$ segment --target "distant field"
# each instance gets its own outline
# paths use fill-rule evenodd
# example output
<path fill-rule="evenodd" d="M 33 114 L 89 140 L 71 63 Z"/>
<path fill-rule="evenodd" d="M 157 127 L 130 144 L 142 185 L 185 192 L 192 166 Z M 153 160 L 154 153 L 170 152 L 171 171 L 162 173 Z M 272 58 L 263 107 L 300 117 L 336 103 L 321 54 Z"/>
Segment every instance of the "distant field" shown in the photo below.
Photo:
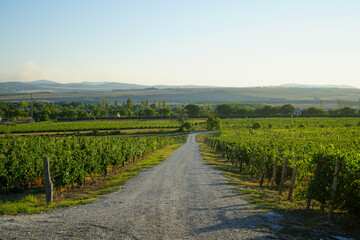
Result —
<path fill-rule="evenodd" d="M 100 130 L 111 130 L 134 129 L 146 129 L 173 128 L 177 128 L 181 125 L 176 121 L 166 120 L 148 121 L 130 120 L 125 121 L 95 121 L 73 122 L 45 122 L 31 123 L 19 124 L 10 126 L 2 125 L 0 127 L 0 133 L 19 133 L 42 132 L 50 132 L 73 131 Z M 192 123 L 196 125 L 205 121 L 201 120 L 197 120 Z"/>
<path fill-rule="evenodd" d="M 213 103 L 246 103 L 269 104 L 274 105 L 291 104 L 304 107 L 313 106 L 320 106 L 321 100 L 324 108 L 331 107 L 337 107 L 345 102 L 347 105 L 351 105 L 355 107 L 359 106 L 360 89 L 317 88 L 289 88 L 275 87 L 271 88 L 259 87 L 255 88 L 201 88 L 145 90 L 121 91 L 87 92 L 71 93 L 34 93 L 33 98 L 38 101 L 69 102 L 78 101 L 76 102 L 98 103 L 107 98 L 111 104 L 116 98 L 120 103 L 125 101 L 130 97 L 136 103 L 147 100 L 151 102 L 158 100 L 165 100 L 169 103 L 177 103 L 182 104 L 195 103 L 199 104 L 212 102 Z M 31 94 L 0 94 L 0 101 L 30 101 Z"/>

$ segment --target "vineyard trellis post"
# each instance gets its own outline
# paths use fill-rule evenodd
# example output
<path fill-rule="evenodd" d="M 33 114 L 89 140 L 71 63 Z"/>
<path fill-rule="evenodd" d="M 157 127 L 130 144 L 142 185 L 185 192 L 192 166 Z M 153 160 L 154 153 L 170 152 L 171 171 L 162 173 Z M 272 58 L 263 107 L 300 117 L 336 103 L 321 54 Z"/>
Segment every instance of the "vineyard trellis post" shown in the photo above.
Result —
<path fill-rule="evenodd" d="M 335 195 L 337 187 L 337 183 L 338 183 L 337 177 L 339 173 L 341 168 L 341 164 L 340 162 L 336 162 L 336 163 L 333 176 L 333 184 L 332 189 L 330 202 L 328 216 L 328 224 L 331 224 L 333 212 L 335 200 Z"/>
<path fill-rule="evenodd" d="M 264 178 L 264 166 L 266 159 L 266 153 L 263 153 L 263 156 L 262 161 L 260 166 L 260 170 L 259 177 L 260 181 L 259 186 L 262 187 Z"/>
<path fill-rule="evenodd" d="M 256 150 L 252 153 L 249 164 L 249 167 L 248 172 L 250 169 L 251 167 L 251 177 L 253 177 L 253 173 L 255 165 L 255 160 L 257 151 Z"/>
<path fill-rule="evenodd" d="M 291 181 L 289 190 L 288 199 L 289 200 L 291 201 L 292 199 L 293 190 L 295 185 L 297 172 L 298 168 L 298 166 L 297 162 L 299 158 L 297 155 L 295 158 L 295 165 L 293 169 Z"/>
<path fill-rule="evenodd" d="M 285 155 L 284 160 L 282 172 L 280 184 L 279 189 L 279 195 L 283 194 L 282 193 L 283 187 L 285 181 L 287 169 L 288 159 L 287 155 L 286 157 Z"/>
<path fill-rule="evenodd" d="M 273 167 L 273 171 L 271 183 L 271 189 L 273 189 L 276 176 L 277 168 L 277 166 L 279 158 L 280 157 L 276 156 Z"/>
<path fill-rule="evenodd" d="M 245 159 L 246 152 L 246 148 L 244 148 L 242 154 L 242 156 L 240 162 L 240 167 L 239 172 L 241 173 L 243 169 L 243 163 Z"/>
<path fill-rule="evenodd" d="M 50 168 L 49 157 L 44 157 L 43 160 L 43 166 L 44 178 L 45 186 L 46 198 L 46 202 L 48 203 L 53 201 L 53 184 L 51 180 L 50 172 Z"/>

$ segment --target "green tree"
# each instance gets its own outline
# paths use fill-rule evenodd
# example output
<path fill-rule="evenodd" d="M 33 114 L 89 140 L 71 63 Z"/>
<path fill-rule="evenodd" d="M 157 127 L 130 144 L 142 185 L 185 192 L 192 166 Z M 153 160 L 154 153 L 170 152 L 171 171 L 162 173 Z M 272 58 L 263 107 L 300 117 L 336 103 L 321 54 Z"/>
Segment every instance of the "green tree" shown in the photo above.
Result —
<path fill-rule="evenodd" d="M 214 116 L 209 116 L 207 120 L 206 121 L 207 126 L 207 130 L 221 130 L 221 127 L 222 123 L 221 119 L 217 117 L 218 118 L 214 118 Z"/>
<path fill-rule="evenodd" d="M 133 108 L 133 102 L 131 98 L 128 98 L 127 101 L 127 107 L 131 109 Z"/>
<path fill-rule="evenodd" d="M 286 104 L 282 106 L 281 105 L 280 112 L 279 110 L 280 114 L 281 114 L 285 116 L 292 116 L 295 112 L 295 107 L 290 104 Z"/>
<path fill-rule="evenodd" d="M 108 99 L 103 99 L 101 103 L 101 107 L 104 109 L 108 109 Z"/>
<path fill-rule="evenodd" d="M 192 124 L 191 123 L 186 121 L 186 123 L 185 121 L 182 125 L 182 130 L 189 131 L 192 129 Z"/>
<path fill-rule="evenodd" d="M 170 108 L 168 107 L 162 107 L 164 108 L 160 108 L 159 111 L 158 110 L 160 116 L 165 117 L 170 117 L 172 112 Z"/>
<path fill-rule="evenodd" d="M 304 109 L 302 113 L 303 116 L 310 117 L 315 117 L 324 116 L 325 114 L 324 110 L 313 107 L 309 107 L 311 108 Z"/>
<path fill-rule="evenodd" d="M 233 115 L 233 107 L 229 104 L 221 104 L 217 106 L 215 112 L 216 110 L 217 115 L 221 117 L 229 117 Z"/>
<path fill-rule="evenodd" d="M 155 110 L 150 108 L 147 108 L 143 110 L 144 112 L 144 117 L 147 118 L 151 118 L 156 116 L 156 114 Z"/>
<path fill-rule="evenodd" d="M 178 121 L 181 125 L 183 125 L 188 116 L 187 113 L 187 109 L 180 107 L 177 110 L 176 117 Z"/>
<path fill-rule="evenodd" d="M 201 112 L 201 108 L 198 105 L 194 104 L 190 104 L 185 107 L 185 108 L 188 112 L 189 117 L 199 117 Z"/>
<path fill-rule="evenodd" d="M 83 110 L 79 110 L 78 113 L 78 118 L 82 119 L 86 119 L 90 118 L 90 116 L 87 111 Z"/>
<path fill-rule="evenodd" d="M 61 117 L 72 120 L 75 120 L 77 116 L 77 112 L 73 109 L 68 109 L 70 108 L 67 107 L 63 108 L 63 110 L 60 114 Z"/>

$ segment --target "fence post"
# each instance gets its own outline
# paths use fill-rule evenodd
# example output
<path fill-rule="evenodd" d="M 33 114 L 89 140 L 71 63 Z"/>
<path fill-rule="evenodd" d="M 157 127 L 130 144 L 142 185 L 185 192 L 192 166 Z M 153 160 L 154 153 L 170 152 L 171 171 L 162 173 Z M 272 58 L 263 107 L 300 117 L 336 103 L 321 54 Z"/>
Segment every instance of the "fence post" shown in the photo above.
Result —
<path fill-rule="evenodd" d="M 306 211 L 309 211 L 310 210 L 311 202 L 311 198 L 312 197 L 308 196 L 306 207 Z"/>
<path fill-rule="evenodd" d="M 245 159 L 246 149 L 247 148 L 244 148 L 242 154 L 242 156 L 240 162 L 240 167 L 239 172 L 241 173 L 243 169 L 243 163 Z"/>
<path fill-rule="evenodd" d="M 277 168 L 278 161 L 279 157 L 277 156 L 276 156 L 273 167 L 273 171 L 271 185 L 271 189 L 273 189 L 276 176 Z"/>
<path fill-rule="evenodd" d="M 50 172 L 50 168 L 49 157 L 44 157 L 43 160 L 43 169 L 45 186 L 46 196 L 46 202 L 48 203 L 53 201 L 53 184 L 51 180 Z"/>
<path fill-rule="evenodd" d="M 284 183 L 286 177 L 287 167 L 288 162 L 288 158 L 289 157 L 285 156 L 284 161 L 282 172 L 282 173 L 279 189 L 279 193 L 281 196 L 282 192 L 282 191 Z"/>
<path fill-rule="evenodd" d="M 251 167 L 251 177 L 253 177 L 253 173 L 254 169 L 255 161 L 257 151 L 255 149 L 252 154 L 249 162 L 249 166 L 248 171 L 249 171 Z"/>
<path fill-rule="evenodd" d="M 331 199 L 329 207 L 328 218 L 328 224 L 331 224 L 332 219 L 333 211 L 335 200 L 335 195 L 337 187 L 337 177 L 340 171 L 341 165 L 341 163 L 340 162 L 336 162 L 335 168 L 333 176 L 333 183 L 331 195 Z"/>
<path fill-rule="evenodd" d="M 263 153 L 263 156 L 262 161 L 260 167 L 260 172 L 258 177 L 260 178 L 260 182 L 259 186 L 262 187 L 263 182 L 264 178 L 264 164 L 266 160 L 266 153 Z"/>
<path fill-rule="evenodd" d="M 235 152 L 234 158 L 235 168 L 237 167 L 238 163 L 238 157 L 239 147 L 236 147 Z"/>
<path fill-rule="evenodd" d="M 296 180 L 296 176 L 298 168 L 298 166 L 297 162 L 299 158 L 297 155 L 295 158 L 295 167 L 293 169 L 291 181 L 289 190 L 288 199 L 289 200 L 291 201 L 292 199 L 293 190 L 295 185 Z"/>

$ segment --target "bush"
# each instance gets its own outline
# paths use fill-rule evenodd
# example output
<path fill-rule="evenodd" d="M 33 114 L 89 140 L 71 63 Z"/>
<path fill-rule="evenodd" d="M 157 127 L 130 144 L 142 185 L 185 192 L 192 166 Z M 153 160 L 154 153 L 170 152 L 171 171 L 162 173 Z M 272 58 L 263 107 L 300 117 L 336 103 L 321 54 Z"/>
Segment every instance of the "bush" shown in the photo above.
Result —
<path fill-rule="evenodd" d="M 257 122 L 255 122 L 254 124 L 253 122 L 252 129 L 257 129 L 261 128 L 261 124 Z"/>
<path fill-rule="evenodd" d="M 184 122 L 182 126 L 182 130 L 190 131 L 192 128 L 192 124 L 189 122 Z"/>

